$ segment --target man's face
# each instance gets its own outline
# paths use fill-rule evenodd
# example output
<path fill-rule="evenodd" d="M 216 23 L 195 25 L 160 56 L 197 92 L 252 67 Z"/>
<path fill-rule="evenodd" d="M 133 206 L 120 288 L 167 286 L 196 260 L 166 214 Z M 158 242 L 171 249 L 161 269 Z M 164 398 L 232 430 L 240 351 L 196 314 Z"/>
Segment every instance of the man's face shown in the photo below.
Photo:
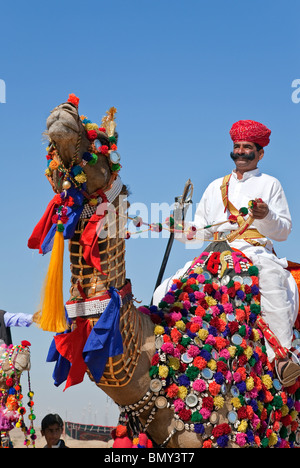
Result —
<path fill-rule="evenodd" d="M 45 437 L 48 447 L 52 447 L 53 445 L 57 445 L 59 441 L 63 431 L 62 427 L 58 426 L 60 425 L 56 423 L 52 425 L 51 425 L 43 431 L 42 430 L 42 435 L 45 436 Z"/>
<path fill-rule="evenodd" d="M 244 141 L 234 143 L 233 150 L 234 160 L 236 167 L 237 171 L 244 172 L 253 170 L 256 168 L 259 161 L 263 156 L 265 150 L 262 149 L 258 151 L 254 143 L 245 141 Z M 253 159 L 251 159 L 251 155 L 253 155 Z"/>

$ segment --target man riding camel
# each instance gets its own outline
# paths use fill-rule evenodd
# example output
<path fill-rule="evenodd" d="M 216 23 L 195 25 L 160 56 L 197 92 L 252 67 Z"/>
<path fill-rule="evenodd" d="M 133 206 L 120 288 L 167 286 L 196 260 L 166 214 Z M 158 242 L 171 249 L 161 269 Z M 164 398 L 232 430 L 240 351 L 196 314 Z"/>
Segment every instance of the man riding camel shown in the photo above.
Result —
<path fill-rule="evenodd" d="M 264 124 L 250 120 L 241 120 L 233 124 L 230 133 L 233 144 L 233 150 L 230 155 L 235 164 L 235 168 L 230 175 L 215 180 L 206 189 L 197 207 L 193 224 L 197 229 L 197 233 L 194 239 L 190 241 L 185 238 L 185 242 L 194 242 L 206 240 L 220 240 L 228 236 L 231 232 L 240 230 L 240 235 L 228 245 L 232 248 L 243 252 L 259 270 L 259 278 L 262 316 L 278 339 L 284 348 L 290 349 L 292 345 L 293 333 L 293 326 L 297 316 L 299 304 L 299 295 L 296 283 L 293 277 L 287 269 L 288 264 L 285 258 L 278 258 L 274 252 L 272 240 L 277 241 L 285 241 L 290 233 L 292 225 L 291 218 L 286 198 L 280 182 L 276 178 L 260 172 L 258 164 L 264 155 L 264 147 L 268 145 L 271 132 Z M 279 378 L 284 385 L 292 385 L 300 374 L 300 366 L 287 359 L 276 359 L 276 366 Z M 254 220 L 247 230 L 242 229 L 244 219 L 239 210 L 243 207 L 247 207 L 250 200 L 254 201 L 248 213 Z M 163 296 L 170 285 L 170 280 L 165 280 L 155 293 L 153 303 L 157 303 Z M 266 343 L 269 360 L 273 361 L 275 357 L 274 350 Z M 184 269 L 176 273 L 175 277 L 180 277 L 186 270 L 187 264 Z M 203 226 L 220 224 L 203 231 Z"/>

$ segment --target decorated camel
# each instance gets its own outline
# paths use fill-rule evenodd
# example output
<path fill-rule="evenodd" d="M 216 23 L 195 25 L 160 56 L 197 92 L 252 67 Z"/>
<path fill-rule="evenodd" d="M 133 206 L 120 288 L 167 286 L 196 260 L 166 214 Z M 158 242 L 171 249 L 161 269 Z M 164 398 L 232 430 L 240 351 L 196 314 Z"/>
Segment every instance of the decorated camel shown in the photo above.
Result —
<path fill-rule="evenodd" d="M 47 121 L 47 134 L 49 139 L 47 176 L 56 194 L 29 239 L 29 248 L 39 248 L 41 253 L 52 251 L 39 320 L 42 329 L 57 332 L 47 359 L 56 362 L 54 376 L 56 386 L 66 381 L 66 387 L 81 382 L 85 373 L 120 407 L 120 420 L 117 430 L 119 444 L 139 444 L 138 437 L 145 432 L 155 446 L 176 447 L 299 447 L 298 416 L 300 395 L 299 382 L 284 388 L 267 358 L 265 343 L 266 338 L 277 353 L 286 353 L 261 317 L 260 310 L 258 269 L 240 253 L 233 251 L 226 240 L 212 243 L 198 256 L 185 274 L 174 282 L 158 306 L 135 307 L 130 281 L 126 279 L 125 258 L 126 216 L 126 187 L 119 178 L 120 160 L 118 150 L 114 107 L 108 111 L 100 127 L 78 113 L 78 99 L 71 94 L 69 100 L 52 111 Z M 64 304 L 62 294 L 62 258 L 64 239 L 69 239 L 71 270 L 70 299 Z M 295 357 L 300 334 L 295 326 Z"/>
<path fill-rule="evenodd" d="M 36 437 L 33 425 L 35 417 L 33 410 L 33 392 L 31 391 L 29 374 L 30 368 L 30 343 L 27 341 L 22 341 L 20 345 L 12 346 L 14 345 L 7 346 L 3 343 L 0 347 L 0 378 L 1 396 L 0 419 L 1 442 L 0 445 L 2 448 L 10 446 L 9 433 L 14 427 L 20 427 L 24 433 L 24 444 L 28 447 L 31 443 L 34 447 Z M 23 406 L 23 401 L 22 388 L 20 382 L 21 376 L 24 371 L 28 371 L 28 381 L 29 387 L 28 396 L 29 398 L 29 411 Z M 29 430 L 25 423 L 25 415 L 27 411 L 30 422 Z"/>

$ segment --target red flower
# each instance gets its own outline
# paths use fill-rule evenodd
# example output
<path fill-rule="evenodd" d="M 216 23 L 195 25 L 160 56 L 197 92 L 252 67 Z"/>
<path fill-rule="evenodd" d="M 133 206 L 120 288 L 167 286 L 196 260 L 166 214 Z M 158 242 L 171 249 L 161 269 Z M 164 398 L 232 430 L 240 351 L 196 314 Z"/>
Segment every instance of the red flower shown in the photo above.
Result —
<path fill-rule="evenodd" d="M 6 384 L 8 387 L 12 387 L 14 383 L 13 379 L 11 378 L 7 378 L 6 380 Z"/>
<path fill-rule="evenodd" d="M 174 327 L 171 331 L 171 338 L 174 343 L 178 343 L 181 338 L 181 333 L 175 328 Z"/>
<path fill-rule="evenodd" d="M 231 429 L 229 425 L 225 423 L 223 424 L 218 425 L 213 428 L 212 433 L 213 437 L 217 438 L 223 435 L 227 435 L 231 433 Z"/>
<path fill-rule="evenodd" d="M 205 314 L 206 313 L 204 308 L 200 305 L 198 306 L 197 307 L 195 311 L 195 315 L 198 316 L 203 317 Z"/>
<path fill-rule="evenodd" d="M 220 325 L 220 321 L 218 317 L 213 317 L 210 322 L 210 325 L 218 329 L 219 330 Z"/>
<path fill-rule="evenodd" d="M 248 419 L 248 416 L 246 407 L 243 407 L 239 408 L 237 412 L 238 416 L 238 417 L 240 420 L 243 419 Z"/>
<path fill-rule="evenodd" d="M 180 410 L 178 414 L 180 418 L 184 421 L 188 421 L 191 417 L 191 410 L 185 409 L 181 409 L 183 410 Z"/>
<path fill-rule="evenodd" d="M 101 132 L 102 132 L 106 133 L 106 129 L 104 127 L 100 127 L 99 130 Z"/>
<path fill-rule="evenodd" d="M 66 206 L 69 206 L 70 207 L 74 205 L 74 201 L 73 197 L 69 196 L 67 201 Z"/>
<path fill-rule="evenodd" d="M 214 291 L 214 289 L 212 285 L 213 284 L 207 283 L 209 284 L 205 284 L 204 289 L 203 289 L 205 293 L 210 294 Z"/>
<path fill-rule="evenodd" d="M 184 292 L 190 294 L 188 293 L 192 293 L 195 291 L 188 285 L 187 285 L 183 288 L 184 290 Z"/>
<path fill-rule="evenodd" d="M 213 253 L 210 257 L 207 263 L 207 270 L 214 274 L 214 275 L 218 273 L 218 269 L 220 262 L 220 252 L 213 252 Z"/>
<path fill-rule="evenodd" d="M 22 346 L 25 347 L 31 346 L 31 343 L 29 341 L 25 340 L 24 339 L 21 343 Z"/>
<path fill-rule="evenodd" d="M 214 405 L 214 401 L 212 397 L 203 397 L 202 401 L 202 405 L 204 409 L 205 408 L 211 411 L 213 410 Z"/>
<path fill-rule="evenodd" d="M 69 219 L 69 217 L 65 215 L 62 215 L 60 218 L 61 222 L 64 224 L 66 224 Z"/>
<path fill-rule="evenodd" d="M 203 357 L 199 356 L 197 356 L 194 360 L 193 365 L 199 369 L 202 370 L 207 366 L 207 362 Z"/>
<path fill-rule="evenodd" d="M 155 314 L 151 314 L 150 316 L 151 320 L 154 324 L 160 324 L 162 320 L 160 316 L 159 318 L 159 315 Z"/>
<path fill-rule="evenodd" d="M 237 332 L 239 328 L 239 324 L 237 322 L 234 321 L 229 323 L 228 322 L 228 326 L 230 330 L 231 335 L 232 335 Z"/>
<path fill-rule="evenodd" d="M 217 371 L 222 373 L 224 375 L 227 373 L 228 369 L 227 365 L 222 361 L 217 361 Z"/>
<path fill-rule="evenodd" d="M 88 131 L 87 132 L 87 136 L 90 141 L 92 141 L 96 139 L 97 137 L 97 132 L 94 130 L 90 130 Z"/>
<path fill-rule="evenodd" d="M 159 355 L 157 354 L 155 354 L 152 359 L 151 364 L 151 366 L 156 366 L 158 364 L 159 360 Z"/>
<path fill-rule="evenodd" d="M 236 294 L 236 291 L 234 287 L 230 287 L 229 289 L 228 287 L 228 295 L 232 298 L 234 298 Z"/>
<path fill-rule="evenodd" d="M 200 329 L 200 325 L 196 323 L 192 323 L 190 327 L 190 331 L 193 333 L 195 333 Z"/>
<path fill-rule="evenodd" d="M 68 102 L 69 102 L 73 104 L 74 104 L 77 108 L 80 100 L 78 97 L 77 98 L 75 94 L 69 94 Z"/>
<path fill-rule="evenodd" d="M 167 395 L 171 398 L 175 398 L 177 396 L 178 392 L 178 386 L 174 383 L 170 385 L 167 389 Z"/>
<path fill-rule="evenodd" d="M 290 425 L 292 423 L 292 419 L 290 415 L 287 415 L 281 419 L 282 424 L 286 427 Z"/>
<path fill-rule="evenodd" d="M 61 195 L 57 194 L 59 195 L 55 195 L 53 199 L 53 201 L 55 205 L 61 205 L 62 203 Z"/>
<path fill-rule="evenodd" d="M 214 339 L 216 340 L 216 346 L 218 350 L 224 349 L 225 348 L 227 344 L 227 340 L 224 338 L 220 336 L 218 336 Z"/>
<path fill-rule="evenodd" d="M 102 145 L 101 149 L 101 153 L 105 155 L 108 153 L 108 149 L 109 149 L 107 145 Z"/>

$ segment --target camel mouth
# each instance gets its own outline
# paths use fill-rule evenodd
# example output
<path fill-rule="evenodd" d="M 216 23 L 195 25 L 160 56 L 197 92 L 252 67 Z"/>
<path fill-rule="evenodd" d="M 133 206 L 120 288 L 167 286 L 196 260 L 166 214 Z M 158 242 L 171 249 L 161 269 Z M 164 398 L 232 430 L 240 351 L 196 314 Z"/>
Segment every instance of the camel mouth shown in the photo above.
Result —
<path fill-rule="evenodd" d="M 79 123 L 79 119 L 78 115 L 73 106 L 64 104 L 59 106 L 53 110 L 47 120 L 47 132 L 51 139 L 60 138 L 69 134 L 78 134 L 80 130 Z"/>

